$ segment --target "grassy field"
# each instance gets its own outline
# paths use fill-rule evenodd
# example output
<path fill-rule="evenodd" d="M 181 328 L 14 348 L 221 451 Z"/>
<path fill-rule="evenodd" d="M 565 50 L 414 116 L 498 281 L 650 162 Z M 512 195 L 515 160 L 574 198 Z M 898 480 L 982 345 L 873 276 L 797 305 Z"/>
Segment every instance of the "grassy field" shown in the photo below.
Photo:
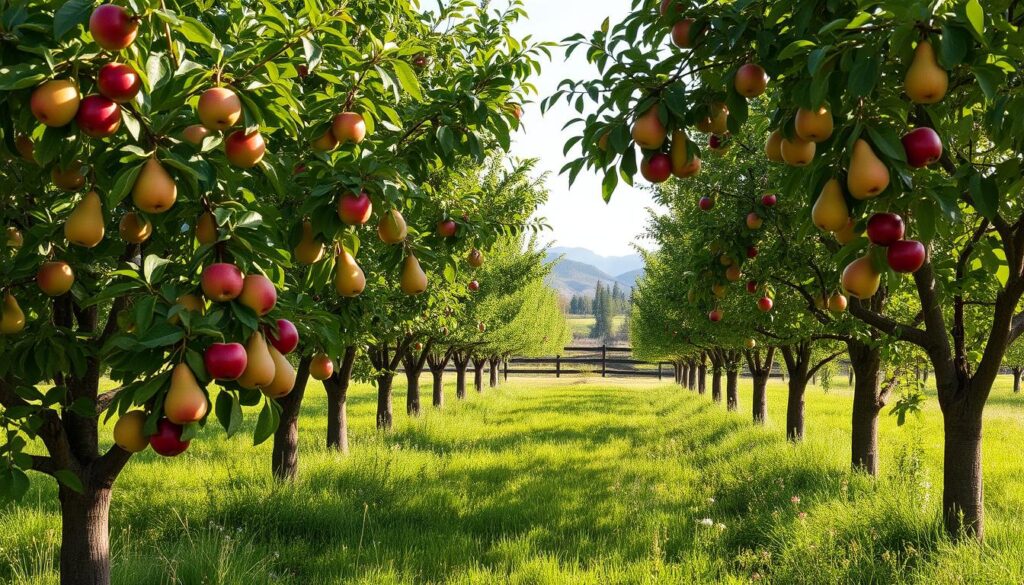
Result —
<path fill-rule="evenodd" d="M 1009 380 L 1001 380 L 987 412 L 985 443 L 989 539 L 985 547 L 952 545 L 939 535 L 941 438 L 936 400 L 930 396 L 924 417 L 899 428 L 884 414 L 881 432 L 883 471 L 878 481 L 847 472 L 850 393 L 844 388 L 808 391 L 807 441 L 795 447 L 783 441 L 784 385 L 774 381 L 770 388 L 771 421 L 765 429 L 749 424 L 749 381 L 741 380 L 741 413 L 726 413 L 722 407 L 670 384 L 593 379 L 555 380 L 517 380 L 456 405 L 413 421 L 398 415 L 395 432 L 381 436 L 373 430 L 373 390 L 356 386 L 351 400 L 353 455 L 343 458 L 321 448 L 325 426 L 323 393 L 311 388 L 301 423 L 301 478 L 293 485 L 275 485 L 269 478 L 270 446 L 250 449 L 247 436 L 226 441 L 219 429 L 207 428 L 186 455 L 168 461 L 147 453 L 134 459 L 117 483 L 111 521 L 115 583 L 137 585 L 163 583 L 259 584 L 394 583 L 509 584 L 702 583 L 1021 583 L 1024 579 L 1024 460 L 1017 449 L 1024 430 L 1024 399 L 1009 392 Z M 59 525 L 52 484 L 41 479 L 23 504 L 0 509 L 0 583 L 56 583 L 55 562 Z"/>
<path fill-rule="evenodd" d="M 592 316 L 568 315 L 567 319 L 574 338 L 589 338 L 591 330 L 595 323 L 595 318 Z M 625 315 L 616 315 L 613 319 L 613 326 L 615 331 L 619 332 L 625 321 Z"/>

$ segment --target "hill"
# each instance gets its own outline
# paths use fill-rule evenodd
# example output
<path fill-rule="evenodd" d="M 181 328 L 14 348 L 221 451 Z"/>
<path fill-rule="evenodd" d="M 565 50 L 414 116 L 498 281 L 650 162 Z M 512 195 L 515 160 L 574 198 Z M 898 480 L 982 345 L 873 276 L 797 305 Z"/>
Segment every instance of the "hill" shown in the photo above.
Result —
<path fill-rule="evenodd" d="M 644 268 L 633 270 L 619 275 L 614 278 L 619 282 L 625 284 L 631 287 L 635 286 L 636 282 L 644 273 Z"/>
<path fill-rule="evenodd" d="M 549 260 L 563 256 L 567 260 L 588 264 L 609 275 L 621 274 L 644 268 L 643 258 L 638 254 L 633 254 L 622 256 L 602 256 L 586 248 L 572 247 L 554 247 L 549 250 L 548 256 Z"/>
<path fill-rule="evenodd" d="M 552 273 L 548 276 L 547 283 L 564 297 L 570 297 L 574 294 L 593 294 L 597 282 L 602 282 L 609 285 L 620 282 L 620 285 L 628 289 L 632 284 L 619 281 L 614 277 L 592 265 L 564 258 L 556 263 Z"/>

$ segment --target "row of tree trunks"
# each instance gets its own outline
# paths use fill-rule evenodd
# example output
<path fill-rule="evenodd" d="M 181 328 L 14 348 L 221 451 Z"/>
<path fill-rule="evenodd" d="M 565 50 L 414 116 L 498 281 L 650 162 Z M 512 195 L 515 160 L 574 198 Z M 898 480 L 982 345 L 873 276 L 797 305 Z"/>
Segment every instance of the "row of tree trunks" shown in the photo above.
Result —
<path fill-rule="evenodd" d="M 466 351 L 458 351 L 453 354 L 453 358 L 456 368 L 456 398 L 463 401 L 466 397 L 466 372 L 472 355 Z"/>
<path fill-rule="evenodd" d="M 726 396 L 727 410 L 732 411 L 737 411 L 739 407 L 738 384 L 738 370 L 733 367 L 729 367 L 726 372 L 727 383 L 726 388 Z"/>
<path fill-rule="evenodd" d="M 776 348 L 770 345 L 766 350 L 747 350 L 745 355 L 752 378 L 753 385 L 752 402 L 752 413 L 753 421 L 757 424 L 765 424 L 767 420 L 767 385 L 774 363 Z"/>
<path fill-rule="evenodd" d="M 277 401 L 281 408 L 280 422 L 274 434 L 272 453 L 272 473 L 275 479 L 279 481 L 293 480 L 297 474 L 299 453 L 298 444 L 298 421 L 306 388 L 310 375 L 311 355 L 301 357 L 296 374 L 295 385 L 290 393 Z"/>
<path fill-rule="evenodd" d="M 348 346 L 341 359 L 338 370 L 331 375 L 324 383 L 328 399 L 328 412 L 326 444 L 328 448 L 348 455 L 349 449 L 347 407 L 347 394 L 351 379 L 351 374 L 357 353 L 355 346 Z"/>
<path fill-rule="evenodd" d="M 489 365 L 489 388 L 496 388 L 499 384 L 499 367 L 503 361 L 500 356 L 491 356 L 488 361 Z"/>

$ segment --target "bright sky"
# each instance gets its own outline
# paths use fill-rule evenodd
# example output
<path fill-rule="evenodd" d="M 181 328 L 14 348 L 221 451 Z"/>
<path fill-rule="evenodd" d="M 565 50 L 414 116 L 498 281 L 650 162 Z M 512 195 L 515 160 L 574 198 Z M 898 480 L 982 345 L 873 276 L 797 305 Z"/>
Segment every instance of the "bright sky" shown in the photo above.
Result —
<path fill-rule="evenodd" d="M 570 189 L 567 175 L 557 175 L 566 160 L 562 153 L 564 142 L 582 127 L 577 125 L 562 132 L 562 127 L 577 115 L 575 109 L 561 104 L 541 116 L 538 97 L 536 103 L 525 106 L 524 127 L 514 141 L 513 154 L 520 157 L 540 159 L 539 169 L 551 172 L 547 183 L 551 193 L 550 201 L 538 213 L 547 219 L 552 228 L 544 237 L 557 245 L 585 247 L 601 255 L 625 255 L 633 252 L 632 243 L 646 244 L 637 238 L 643 231 L 647 218 L 647 208 L 653 205 L 650 193 L 621 184 L 608 205 L 601 198 L 601 176 L 583 171 Z M 630 0 L 524 0 L 529 19 L 521 22 L 514 31 L 519 38 L 531 34 L 535 39 L 558 41 L 577 32 L 588 34 L 599 27 L 604 18 L 610 16 L 613 22 L 621 21 L 629 11 Z M 578 50 L 568 62 L 559 48 L 551 62 L 543 61 L 543 74 L 534 80 L 542 98 L 553 93 L 562 79 L 569 78 L 580 79 L 596 75 L 597 70 L 586 62 L 583 51 Z"/>

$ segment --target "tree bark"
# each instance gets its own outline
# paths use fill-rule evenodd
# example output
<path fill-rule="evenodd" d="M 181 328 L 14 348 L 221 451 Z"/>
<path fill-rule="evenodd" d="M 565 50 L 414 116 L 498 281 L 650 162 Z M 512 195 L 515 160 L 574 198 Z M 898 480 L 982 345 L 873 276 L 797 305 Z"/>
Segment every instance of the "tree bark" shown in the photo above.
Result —
<path fill-rule="evenodd" d="M 688 389 L 692 391 L 696 388 L 697 384 L 697 366 L 691 362 L 688 367 L 688 380 L 687 385 Z"/>
<path fill-rule="evenodd" d="M 879 471 L 878 448 L 878 416 L 886 401 L 886 396 L 881 387 L 881 357 L 880 350 L 858 341 L 852 340 L 847 342 L 851 370 L 854 374 L 854 392 L 851 425 L 851 454 L 852 468 L 877 477 Z"/>
<path fill-rule="evenodd" d="M 767 387 L 770 371 L 768 372 L 760 372 L 752 373 L 753 386 L 752 401 L 753 422 L 763 425 L 767 422 Z"/>
<path fill-rule="evenodd" d="M 411 416 L 419 416 L 421 411 L 420 400 L 420 378 L 421 370 L 418 369 L 406 370 L 407 386 L 407 398 L 406 402 L 407 410 L 407 414 Z"/>
<path fill-rule="evenodd" d="M 716 403 L 721 403 L 722 399 L 721 377 L 722 371 L 721 365 L 713 364 L 712 369 L 712 398 Z"/>
<path fill-rule="evenodd" d="M 478 393 L 482 393 L 483 387 L 483 372 L 486 360 L 482 358 L 477 358 L 475 357 L 472 359 L 474 375 L 474 388 Z"/>
<path fill-rule="evenodd" d="M 466 399 L 467 394 L 466 389 L 466 368 L 464 365 L 461 367 L 457 367 L 456 372 L 456 391 L 457 399 L 462 400 Z"/>
<path fill-rule="evenodd" d="M 95 487 L 86 484 L 82 494 L 61 485 L 59 489 L 59 498 L 61 506 L 62 526 L 60 557 L 60 585 L 110 585 L 109 527 L 108 522 L 112 488 L 108 486 Z"/>
<path fill-rule="evenodd" d="M 272 454 L 272 473 L 274 478 L 279 481 L 287 481 L 294 480 L 298 470 L 299 449 L 298 440 L 298 421 L 306 387 L 309 379 L 312 356 L 303 356 L 300 360 L 296 375 L 295 384 L 291 392 L 282 398 L 277 400 L 282 409 L 280 421 L 274 435 Z"/>
<path fill-rule="evenodd" d="M 498 373 L 500 368 L 501 360 L 500 356 L 492 356 L 489 360 L 489 388 L 496 388 L 499 384 Z"/>
<path fill-rule="evenodd" d="M 324 381 L 325 388 L 328 398 L 327 437 L 327 447 L 347 455 L 349 451 L 347 407 L 347 393 L 351 379 L 351 374 L 357 351 L 356 346 L 347 346 L 340 362 L 339 369 L 330 377 Z"/>
<path fill-rule="evenodd" d="M 981 541 L 984 537 L 984 503 L 982 457 L 982 422 L 980 410 L 958 414 L 944 414 L 945 442 L 944 448 L 943 499 L 944 523 L 949 534 L 955 538 L 973 538 Z"/>
<path fill-rule="evenodd" d="M 788 387 L 787 412 L 786 428 L 788 440 L 796 442 L 801 441 L 804 435 L 804 396 L 808 379 L 793 375 L 791 372 Z"/>
<path fill-rule="evenodd" d="M 706 393 L 706 387 L 707 367 L 703 355 L 698 366 L 698 375 L 697 384 L 698 394 L 703 395 Z"/>
<path fill-rule="evenodd" d="M 1024 368 L 1016 367 L 1012 369 L 1013 373 L 1013 392 L 1016 394 L 1020 392 L 1021 377 L 1024 372 Z"/>
<path fill-rule="evenodd" d="M 727 410 L 732 411 L 738 410 L 738 371 L 732 368 L 726 370 L 727 386 L 726 390 L 727 398 Z"/>
<path fill-rule="evenodd" d="M 437 408 L 443 408 L 444 404 L 443 381 L 444 370 L 431 368 L 432 380 L 432 405 Z"/>
<path fill-rule="evenodd" d="M 688 381 L 688 372 L 689 366 L 685 363 L 679 363 L 677 369 L 676 381 L 680 386 L 685 388 Z"/>
<path fill-rule="evenodd" d="M 393 425 L 392 389 L 393 383 L 393 373 L 378 374 L 376 380 L 378 393 L 376 426 L 378 430 L 391 430 Z"/>

